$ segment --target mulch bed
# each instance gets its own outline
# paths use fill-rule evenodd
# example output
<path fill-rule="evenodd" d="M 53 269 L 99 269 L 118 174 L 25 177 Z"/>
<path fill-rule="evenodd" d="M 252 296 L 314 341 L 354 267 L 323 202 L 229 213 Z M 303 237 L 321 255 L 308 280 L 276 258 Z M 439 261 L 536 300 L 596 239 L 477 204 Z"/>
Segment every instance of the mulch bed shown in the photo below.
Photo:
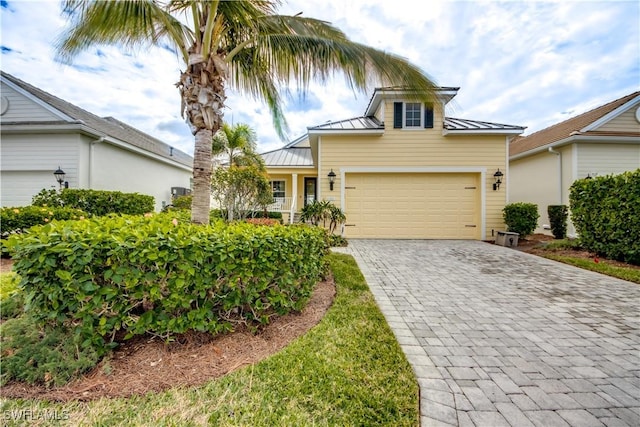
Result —
<path fill-rule="evenodd" d="M 318 324 L 332 304 L 335 296 L 335 284 L 332 277 L 317 285 L 309 302 L 301 313 L 291 314 L 277 318 L 255 335 L 245 328 L 226 335 L 215 337 L 202 333 L 193 333 L 182 335 L 174 342 L 167 344 L 161 339 L 146 337 L 133 338 L 123 344 L 106 360 L 85 376 L 63 387 L 49 388 L 14 382 L 0 388 L 0 396 L 6 398 L 36 398 L 54 401 L 85 401 L 106 397 L 125 397 L 166 390 L 174 387 L 200 385 L 213 379 L 218 378 L 239 368 L 256 363 L 277 352 Z"/>
<path fill-rule="evenodd" d="M 610 265 L 640 270 L 640 266 L 638 266 L 614 260 L 603 258 L 592 252 L 584 250 L 570 249 L 557 249 L 549 250 L 544 248 L 544 243 L 549 242 L 554 240 L 553 236 L 541 234 L 533 234 L 524 239 L 519 239 L 518 245 L 515 249 L 540 256 L 544 256 L 546 254 L 553 254 L 592 260 L 595 262 L 602 262 Z"/>

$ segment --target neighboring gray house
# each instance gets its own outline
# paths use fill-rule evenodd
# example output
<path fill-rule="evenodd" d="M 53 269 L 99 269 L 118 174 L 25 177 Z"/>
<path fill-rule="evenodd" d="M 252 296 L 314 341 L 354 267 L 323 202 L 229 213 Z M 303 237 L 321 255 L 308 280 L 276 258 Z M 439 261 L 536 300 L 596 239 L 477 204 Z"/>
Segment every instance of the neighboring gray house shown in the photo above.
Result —
<path fill-rule="evenodd" d="M 192 175 L 192 157 L 130 126 L 111 117 L 101 118 L 1 71 L 0 146 L 0 206 L 18 206 L 31 204 L 32 196 L 44 188 L 59 188 L 53 173 L 59 166 L 66 174 L 65 178 L 70 188 L 113 190 L 151 195 L 155 198 L 156 210 L 171 202 L 172 188 L 189 189 Z"/>

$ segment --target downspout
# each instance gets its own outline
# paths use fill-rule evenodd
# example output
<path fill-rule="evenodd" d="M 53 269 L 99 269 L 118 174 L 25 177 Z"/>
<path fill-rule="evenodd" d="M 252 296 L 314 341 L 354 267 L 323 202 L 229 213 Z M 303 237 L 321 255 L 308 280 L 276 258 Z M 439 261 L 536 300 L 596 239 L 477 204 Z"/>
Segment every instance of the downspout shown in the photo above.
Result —
<path fill-rule="evenodd" d="M 547 152 L 557 155 L 558 161 L 558 170 L 559 174 L 558 185 L 558 193 L 559 199 L 558 204 L 561 205 L 563 204 L 563 199 L 562 184 L 563 180 L 562 177 L 563 173 L 562 166 L 562 156 L 561 152 L 554 150 L 554 148 L 553 147 L 549 147 Z"/>
<path fill-rule="evenodd" d="M 90 142 L 89 161 L 88 189 L 93 189 L 93 183 L 92 181 L 94 165 L 94 145 L 97 144 L 104 142 L 105 138 L 106 137 L 102 136 L 98 139 Z"/>

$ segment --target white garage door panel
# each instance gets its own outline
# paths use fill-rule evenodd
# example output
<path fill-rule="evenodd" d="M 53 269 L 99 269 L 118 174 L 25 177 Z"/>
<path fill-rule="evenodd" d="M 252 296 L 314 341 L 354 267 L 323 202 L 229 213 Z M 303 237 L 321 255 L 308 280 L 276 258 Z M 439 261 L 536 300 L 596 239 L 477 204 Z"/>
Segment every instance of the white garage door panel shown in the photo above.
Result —
<path fill-rule="evenodd" d="M 480 239 L 480 218 L 478 174 L 468 173 L 441 173 L 373 174 L 347 173 L 345 185 L 345 209 L 347 217 L 346 237 L 379 238 L 423 238 L 446 239 Z"/>
<path fill-rule="evenodd" d="M 51 171 L 31 171 L 27 172 L 19 171 L 2 171 L 0 175 L 0 186 L 1 206 L 5 207 L 14 206 L 22 206 L 31 205 L 32 197 L 43 189 L 59 188 Z"/>

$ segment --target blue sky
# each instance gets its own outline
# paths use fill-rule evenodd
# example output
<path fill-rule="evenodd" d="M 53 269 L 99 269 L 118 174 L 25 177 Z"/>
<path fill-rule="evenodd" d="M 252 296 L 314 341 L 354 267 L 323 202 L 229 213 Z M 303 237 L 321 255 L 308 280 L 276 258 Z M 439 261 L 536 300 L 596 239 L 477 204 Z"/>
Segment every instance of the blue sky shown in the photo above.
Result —
<path fill-rule="evenodd" d="M 284 3 L 280 9 L 283 14 L 299 13 L 332 22 L 353 40 L 403 56 L 420 67 L 440 85 L 461 87 L 447 111 L 448 116 L 526 126 L 528 134 L 640 89 L 640 1 L 557 1 L 553 2 L 517 1 L 496 2 L 399 0 L 296 0 Z M 193 139 L 179 112 L 179 94 L 174 85 L 179 76 L 180 62 L 171 52 L 160 48 L 129 52 L 109 46 L 92 49 L 79 56 L 71 66 L 54 62 L 53 43 L 65 25 L 58 1 L 33 1 L 1 0 L 0 69 L 101 116 L 113 116 L 189 153 L 193 151 Z M 323 85 L 311 83 L 307 97 L 294 95 L 285 105 L 291 140 L 306 132 L 306 128 L 331 120 L 342 120 L 363 114 L 373 88 L 368 93 L 353 93 L 340 75 L 333 82 Z M 267 109 L 260 103 L 241 94 L 229 93 L 225 115 L 227 121 L 248 123 L 257 131 L 260 151 L 275 149 L 284 144 L 276 135 Z"/>

